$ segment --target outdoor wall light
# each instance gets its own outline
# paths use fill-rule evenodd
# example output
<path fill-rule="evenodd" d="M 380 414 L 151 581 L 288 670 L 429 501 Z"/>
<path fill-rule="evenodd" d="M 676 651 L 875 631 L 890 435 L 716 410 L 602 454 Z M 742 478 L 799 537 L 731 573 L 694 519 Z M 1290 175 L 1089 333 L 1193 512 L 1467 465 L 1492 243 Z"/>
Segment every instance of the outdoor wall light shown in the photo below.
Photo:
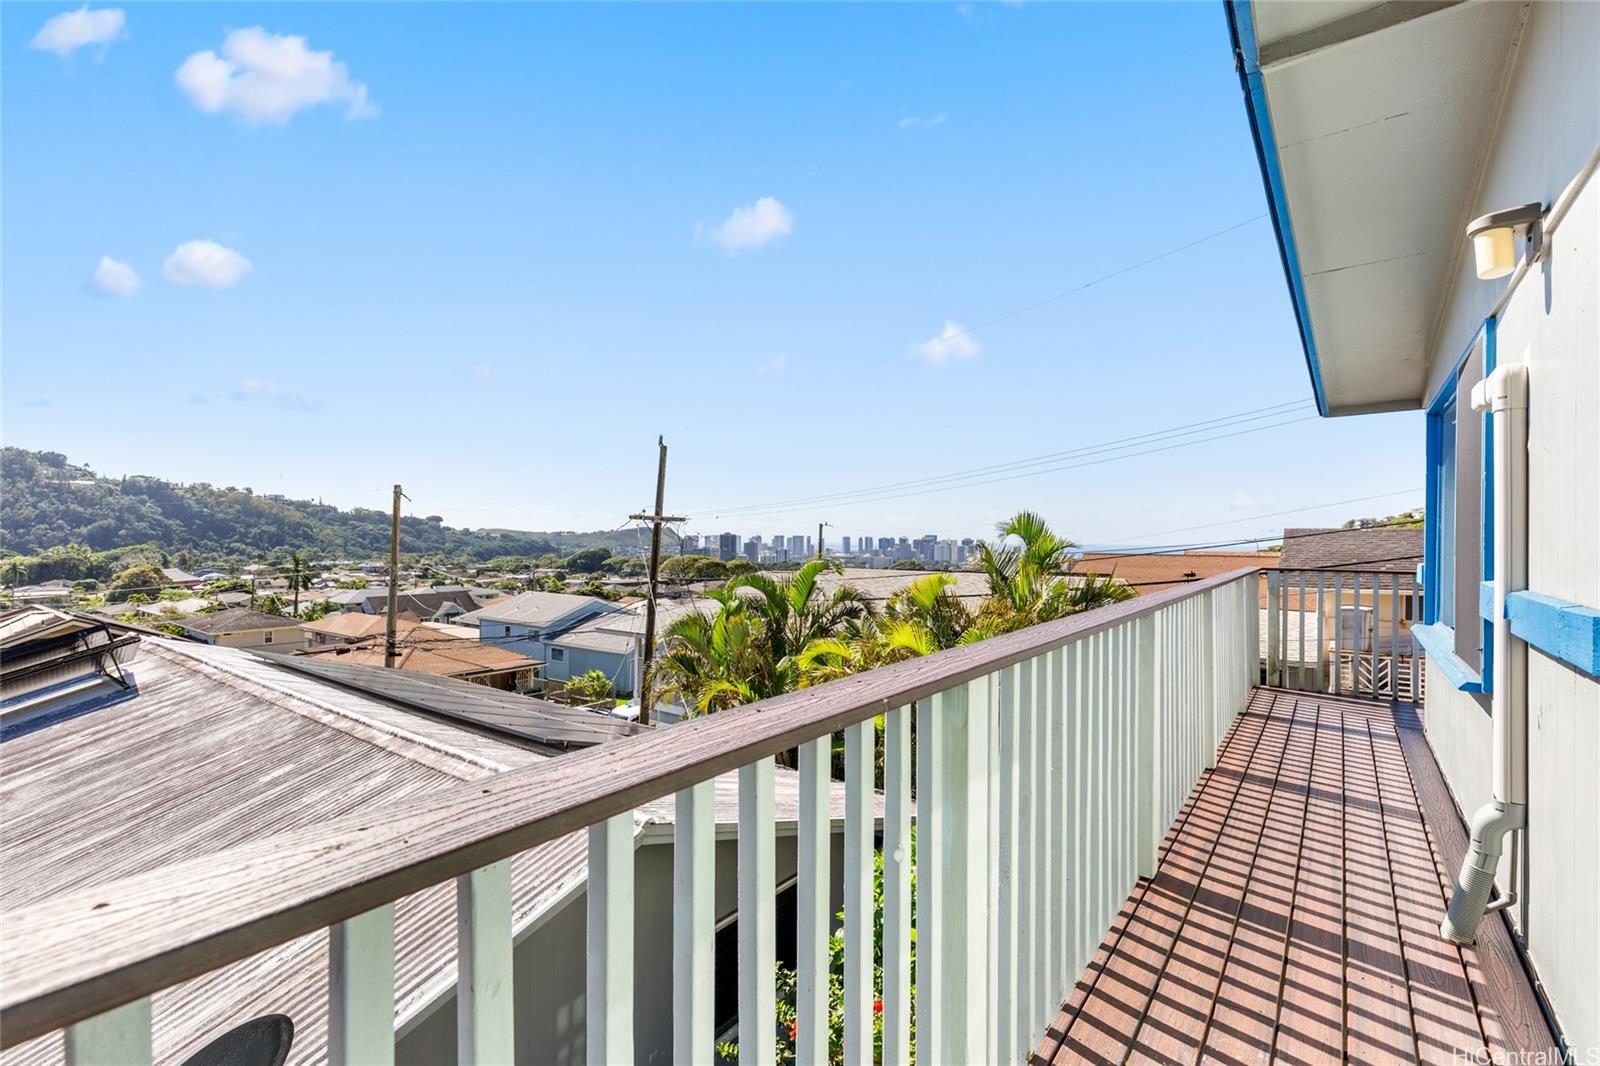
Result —
<path fill-rule="evenodd" d="M 1506 276 L 1512 272 L 1516 265 L 1515 237 L 1520 231 L 1527 240 L 1530 258 L 1536 258 L 1540 250 L 1540 231 L 1543 212 L 1542 204 L 1534 202 L 1489 213 L 1474 220 L 1467 226 L 1467 235 L 1473 241 L 1477 276 L 1480 280 L 1490 280 Z"/>

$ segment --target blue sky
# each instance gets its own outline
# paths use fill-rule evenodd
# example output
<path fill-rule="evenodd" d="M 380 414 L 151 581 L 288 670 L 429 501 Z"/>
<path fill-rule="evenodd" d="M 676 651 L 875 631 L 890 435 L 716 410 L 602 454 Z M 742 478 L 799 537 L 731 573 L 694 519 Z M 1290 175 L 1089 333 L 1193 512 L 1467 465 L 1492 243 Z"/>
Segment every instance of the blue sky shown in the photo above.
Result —
<path fill-rule="evenodd" d="M 130 5 L 121 18 L 59 5 L 6 4 L 2 10 L 4 442 L 61 451 L 106 473 L 145 473 L 382 508 L 391 482 L 403 482 L 416 510 L 459 525 L 557 529 L 611 528 L 652 497 L 657 433 L 671 445 L 667 503 L 699 532 L 798 532 L 830 520 L 831 534 L 983 536 L 1010 511 L 1034 507 L 1079 540 L 1097 544 L 1203 526 L 1156 541 L 1218 540 L 1420 503 L 1422 425 L 1414 413 L 1303 423 L 1120 461 L 943 491 L 737 515 L 729 509 L 861 489 L 1054 453 L 1296 400 L 1310 395 L 1218 3 L 1157 5 Z M 1078 292 L 1080 285 L 1243 221 L 1231 232 Z M 1257 521 L 1249 516 L 1392 492 L 1385 498 Z"/>

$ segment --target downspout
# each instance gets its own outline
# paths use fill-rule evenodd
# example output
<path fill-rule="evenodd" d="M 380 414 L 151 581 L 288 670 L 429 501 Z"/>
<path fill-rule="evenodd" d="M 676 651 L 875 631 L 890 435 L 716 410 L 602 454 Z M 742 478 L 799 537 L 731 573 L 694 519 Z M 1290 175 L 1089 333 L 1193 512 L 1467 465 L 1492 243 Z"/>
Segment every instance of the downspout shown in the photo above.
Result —
<path fill-rule="evenodd" d="M 1527 430 L 1528 380 L 1526 364 L 1508 362 L 1472 388 L 1472 404 L 1474 411 L 1490 410 L 1493 423 L 1494 535 L 1492 733 L 1492 799 L 1473 816 L 1470 843 L 1441 930 L 1442 937 L 1460 944 L 1472 943 L 1485 913 L 1511 902 L 1505 899 L 1491 907 L 1489 900 L 1506 836 L 1525 827 L 1527 788 L 1527 721 L 1526 644 L 1512 635 L 1505 604 L 1509 594 L 1527 588 Z"/>

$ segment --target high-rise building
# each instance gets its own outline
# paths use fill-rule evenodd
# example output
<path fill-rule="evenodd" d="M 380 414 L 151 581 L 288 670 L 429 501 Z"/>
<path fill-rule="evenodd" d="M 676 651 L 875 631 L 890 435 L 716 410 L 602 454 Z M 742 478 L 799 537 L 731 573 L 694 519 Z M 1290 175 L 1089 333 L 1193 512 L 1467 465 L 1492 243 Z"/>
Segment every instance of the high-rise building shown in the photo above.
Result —
<path fill-rule="evenodd" d="M 787 539 L 789 557 L 791 561 L 804 559 L 809 556 L 809 538 L 803 535 L 790 535 Z"/>
<path fill-rule="evenodd" d="M 890 537 L 881 537 L 877 539 L 877 549 L 882 552 L 892 551 L 895 546 L 895 540 Z"/>
<path fill-rule="evenodd" d="M 841 541 L 841 545 L 842 553 L 846 555 L 851 554 L 852 544 L 852 538 L 848 535 L 843 535 Z"/>
<path fill-rule="evenodd" d="M 732 561 L 738 556 L 740 543 L 737 534 L 730 532 L 723 532 L 718 539 L 718 552 L 717 557 L 726 562 Z"/>
<path fill-rule="evenodd" d="M 752 563 L 757 563 L 760 561 L 761 549 L 761 538 L 758 536 L 746 540 L 744 543 L 744 556 L 746 560 Z"/>

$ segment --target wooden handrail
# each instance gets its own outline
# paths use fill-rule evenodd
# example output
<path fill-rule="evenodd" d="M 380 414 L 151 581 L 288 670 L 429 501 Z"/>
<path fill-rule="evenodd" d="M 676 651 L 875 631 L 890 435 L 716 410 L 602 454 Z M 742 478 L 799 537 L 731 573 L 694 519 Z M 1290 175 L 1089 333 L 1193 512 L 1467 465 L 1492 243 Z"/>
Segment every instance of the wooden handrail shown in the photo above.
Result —
<path fill-rule="evenodd" d="M 1041 625 L 808 688 L 399 803 L 384 810 L 360 813 L 49 899 L 0 916 L 0 1047 L 7 1048 L 116 1007 L 669 795 L 681 789 L 1013 665 L 1258 572 L 1245 568 Z"/>

